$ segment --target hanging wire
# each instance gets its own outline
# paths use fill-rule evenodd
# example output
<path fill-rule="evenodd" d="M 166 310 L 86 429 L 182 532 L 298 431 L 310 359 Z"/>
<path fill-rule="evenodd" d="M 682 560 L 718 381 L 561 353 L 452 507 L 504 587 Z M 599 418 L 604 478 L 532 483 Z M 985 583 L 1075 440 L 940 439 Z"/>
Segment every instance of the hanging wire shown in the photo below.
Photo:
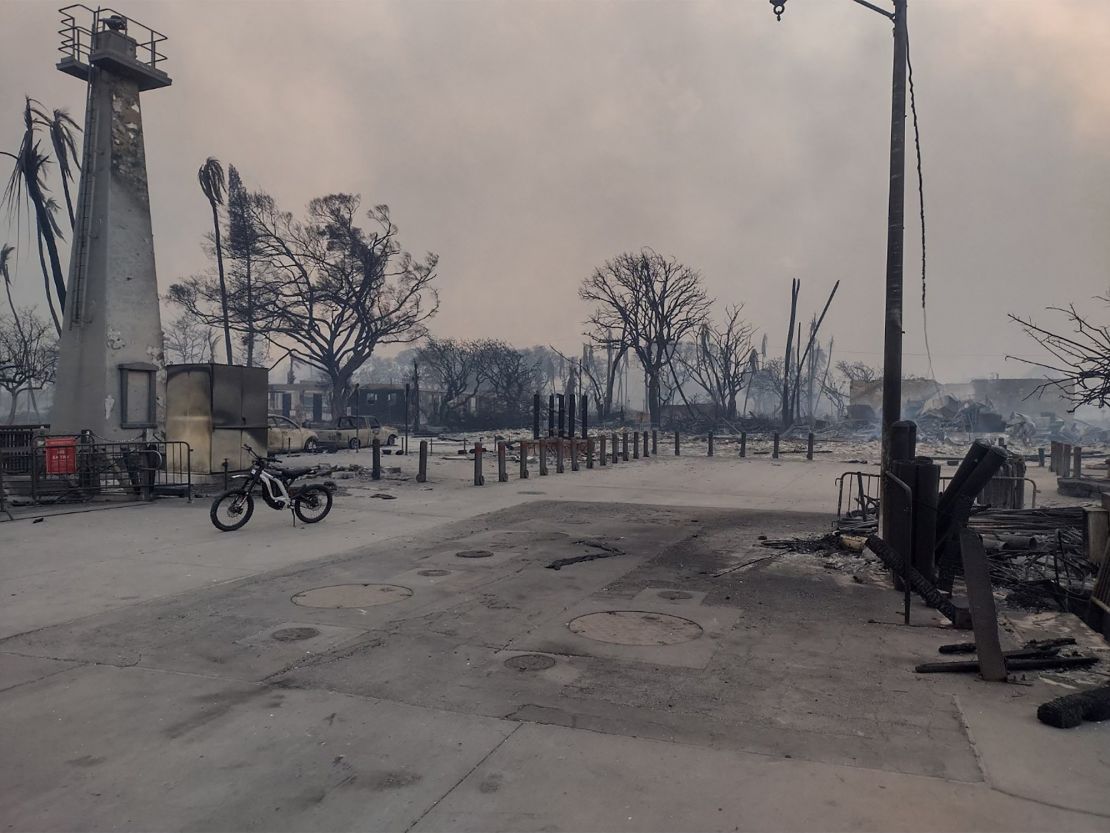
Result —
<path fill-rule="evenodd" d="M 927 288 L 926 277 L 926 234 L 921 143 L 909 42 L 908 30 L 906 36 L 906 48 L 909 92 L 916 156 L 916 168 L 918 184 L 921 249 L 921 300 L 924 341 L 930 377 L 934 382 L 939 397 L 942 393 L 940 386 L 936 379 L 928 333 L 928 327 L 926 297 Z"/>

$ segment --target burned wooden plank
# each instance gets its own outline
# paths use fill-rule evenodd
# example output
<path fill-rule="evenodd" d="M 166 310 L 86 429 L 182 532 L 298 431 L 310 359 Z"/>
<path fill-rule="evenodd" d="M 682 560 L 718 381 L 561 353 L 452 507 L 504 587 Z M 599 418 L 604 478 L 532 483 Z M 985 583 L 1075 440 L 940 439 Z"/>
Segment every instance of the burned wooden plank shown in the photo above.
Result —
<path fill-rule="evenodd" d="M 997 617 L 986 554 L 981 540 L 977 534 L 965 528 L 959 534 L 970 610 L 981 675 L 986 681 L 1006 681 L 1007 667 L 1003 657 L 998 632 Z"/>
<path fill-rule="evenodd" d="M 1089 656 L 1055 656 L 1051 657 L 1005 659 L 1008 672 L 1039 670 L 1081 668 L 1090 667 L 1098 662 L 1098 658 Z M 975 660 L 964 661 L 925 663 L 915 667 L 916 673 L 972 673 L 980 671 L 980 663 Z"/>

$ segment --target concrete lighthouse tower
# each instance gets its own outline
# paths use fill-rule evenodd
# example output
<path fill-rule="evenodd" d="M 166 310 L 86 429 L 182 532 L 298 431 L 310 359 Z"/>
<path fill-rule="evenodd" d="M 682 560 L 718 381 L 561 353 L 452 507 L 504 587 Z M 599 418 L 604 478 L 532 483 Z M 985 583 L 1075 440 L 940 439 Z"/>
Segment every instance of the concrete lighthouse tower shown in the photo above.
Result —
<path fill-rule="evenodd" d="M 86 81 L 88 89 L 82 169 L 65 302 L 52 421 L 53 433 L 75 433 L 87 429 L 108 441 L 132 439 L 164 424 L 165 371 L 139 92 L 170 86 L 170 78 L 157 67 L 163 58 L 157 49 L 164 36 L 112 12 L 73 6 L 63 9 L 63 57 L 57 69 Z"/>

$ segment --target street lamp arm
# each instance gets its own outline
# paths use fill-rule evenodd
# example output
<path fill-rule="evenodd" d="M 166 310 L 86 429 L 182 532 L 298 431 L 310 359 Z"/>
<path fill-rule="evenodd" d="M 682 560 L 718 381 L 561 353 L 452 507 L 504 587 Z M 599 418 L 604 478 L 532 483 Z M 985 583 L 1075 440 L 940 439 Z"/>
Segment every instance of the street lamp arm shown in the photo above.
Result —
<path fill-rule="evenodd" d="M 895 14 L 871 3 L 864 0 L 852 0 L 858 4 L 876 12 L 893 21 L 895 18 Z"/>
<path fill-rule="evenodd" d="M 852 0 L 856 3 L 878 13 L 892 21 L 896 20 L 896 13 L 889 11 L 871 3 L 866 0 Z M 786 0 L 769 0 L 776 18 L 781 21 L 781 17 L 784 11 Z"/>

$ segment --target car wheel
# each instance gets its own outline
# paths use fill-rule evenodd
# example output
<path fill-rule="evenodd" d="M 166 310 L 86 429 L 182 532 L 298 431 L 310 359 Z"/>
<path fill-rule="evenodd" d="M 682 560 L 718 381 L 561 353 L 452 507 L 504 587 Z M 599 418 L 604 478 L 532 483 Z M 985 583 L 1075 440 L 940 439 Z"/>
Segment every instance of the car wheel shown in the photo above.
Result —
<path fill-rule="evenodd" d="M 387 440 L 387 445 L 391 446 L 395 445 L 398 439 L 397 435 L 393 434 L 390 434 Z"/>
<path fill-rule="evenodd" d="M 353 450 L 358 450 L 361 446 L 361 442 L 359 438 L 352 438 L 349 442 L 349 448 Z"/>
<path fill-rule="evenodd" d="M 318 447 L 318 443 L 316 438 L 311 438 L 311 437 L 306 440 L 304 444 L 303 449 L 306 453 L 312 453 L 317 451 Z"/>

